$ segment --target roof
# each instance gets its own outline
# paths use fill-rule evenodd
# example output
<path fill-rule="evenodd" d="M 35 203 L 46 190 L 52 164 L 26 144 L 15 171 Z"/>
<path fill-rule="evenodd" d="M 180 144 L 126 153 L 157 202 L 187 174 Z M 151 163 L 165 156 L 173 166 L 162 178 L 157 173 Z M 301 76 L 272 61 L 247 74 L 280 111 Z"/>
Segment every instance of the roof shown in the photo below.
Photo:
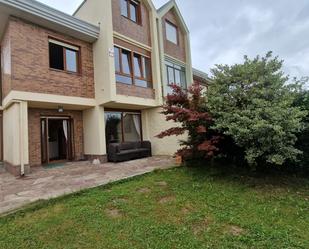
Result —
<path fill-rule="evenodd" d="M 205 82 L 209 82 L 207 83 L 211 82 L 211 78 L 209 78 L 208 74 L 204 72 L 197 69 L 193 68 L 193 76 L 196 77 L 197 77 L 205 81 Z"/>
<path fill-rule="evenodd" d="M 79 9 L 80 11 L 82 7 L 86 4 L 87 0 L 83 0 L 81 3 L 74 12 L 73 15 L 74 17 L 79 11 Z M 152 1 L 153 0 L 144 0 L 147 5 L 148 3 L 148 5 L 150 8 L 151 9 L 155 11 L 156 11 L 156 9 Z M 101 1 L 103 0 L 99 0 Z"/>
<path fill-rule="evenodd" d="M 171 4 L 169 3 L 174 1 L 170 0 L 163 5 L 156 11 L 161 12 Z"/>
<path fill-rule="evenodd" d="M 0 37 L 1 37 L 6 25 L 5 23 L 9 16 L 15 16 L 50 29 L 67 34 L 73 37 L 89 42 L 93 42 L 99 37 L 100 29 L 99 27 L 81 20 L 77 18 L 53 8 L 34 0 L 0 0 Z"/>
<path fill-rule="evenodd" d="M 188 32 L 189 34 L 189 30 L 179 9 L 179 8 L 175 0 L 171 0 L 169 1 L 157 10 L 159 17 L 163 18 L 162 17 L 171 10 L 174 9 L 178 17 L 181 24 L 182 24 L 183 28 L 187 34 Z"/>

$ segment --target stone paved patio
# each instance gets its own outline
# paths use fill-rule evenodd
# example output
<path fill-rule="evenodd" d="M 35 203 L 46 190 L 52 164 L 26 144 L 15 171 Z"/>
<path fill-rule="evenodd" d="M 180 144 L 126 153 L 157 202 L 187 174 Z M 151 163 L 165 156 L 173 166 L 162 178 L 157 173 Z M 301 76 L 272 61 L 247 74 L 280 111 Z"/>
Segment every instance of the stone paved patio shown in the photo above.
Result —
<path fill-rule="evenodd" d="M 173 159 L 169 157 L 153 157 L 145 159 L 131 161 L 117 164 L 109 163 L 98 165 L 93 165 L 89 162 L 83 162 L 69 163 L 62 167 L 50 169 L 38 168 L 34 169 L 30 175 L 24 178 L 16 178 L 7 173 L 0 173 L 0 215 L 22 207 L 27 204 L 40 200 L 44 200 L 61 196 L 67 194 L 76 192 L 85 189 L 102 185 L 119 180 L 151 172 L 157 169 L 166 169 L 174 166 L 175 164 Z"/>

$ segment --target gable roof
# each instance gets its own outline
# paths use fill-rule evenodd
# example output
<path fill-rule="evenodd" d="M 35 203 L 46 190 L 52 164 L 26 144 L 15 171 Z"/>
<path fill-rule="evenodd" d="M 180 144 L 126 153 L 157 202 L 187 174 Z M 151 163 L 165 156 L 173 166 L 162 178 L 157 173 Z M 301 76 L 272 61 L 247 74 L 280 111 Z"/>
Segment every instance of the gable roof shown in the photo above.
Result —
<path fill-rule="evenodd" d="M 167 14 L 170 10 L 174 10 L 179 20 L 182 27 L 186 33 L 189 33 L 189 30 L 179 9 L 179 8 L 175 0 L 169 0 L 169 1 L 158 9 L 157 12 L 160 18 L 164 18 L 162 17 Z"/>
<path fill-rule="evenodd" d="M 193 76 L 198 78 L 204 81 L 204 83 L 208 84 L 209 83 L 213 81 L 211 79 L 208 75 L 208 74 L 204 72 L 197 69 L 193 68 Z"/>

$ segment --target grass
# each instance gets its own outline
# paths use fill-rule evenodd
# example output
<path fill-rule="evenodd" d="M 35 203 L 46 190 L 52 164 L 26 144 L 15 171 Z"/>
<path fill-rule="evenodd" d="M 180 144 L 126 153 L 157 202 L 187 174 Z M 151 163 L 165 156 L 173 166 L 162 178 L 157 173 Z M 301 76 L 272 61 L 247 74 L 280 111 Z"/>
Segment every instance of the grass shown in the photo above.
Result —
<path fill-rule="evenodd" d="M 150 249 L 239 248 L 309 248 L 309 180 L 290 177 L 253 177 L 246 174 L 232 174 L 222 171 L 206 169 L 198 169 L 178 168 L 164 171 L 159 171 L 140 177 L 81 192 L 76 194 L 48 201 L 42 201 L 16 213 L 0 219 L 0 249 L 32 248 L 72 249 L 80 248 L 125 249 L 129 248 L 138 249 Z"/>

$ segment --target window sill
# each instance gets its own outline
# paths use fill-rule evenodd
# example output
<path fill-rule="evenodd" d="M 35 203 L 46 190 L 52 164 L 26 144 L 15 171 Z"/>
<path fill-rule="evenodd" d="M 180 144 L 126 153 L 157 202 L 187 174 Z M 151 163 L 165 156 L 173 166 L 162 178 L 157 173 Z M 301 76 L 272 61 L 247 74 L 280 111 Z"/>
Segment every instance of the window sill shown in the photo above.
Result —
<path fill-rule="evenodd" d="M 77 73 L 63 70 L 51 68 L 49 68 L 50 71 L 59 72 L 65 73 L 71 75 L 79 77 L 83 76 L 82 75 L 81 73 Z"/>
<path fill-rule="evenodd" d="M 146 87 L 140 86 L 133 84 L 129 84 L 121 82 L 118 82 L 116 81 L 117 84 L 120 84 L 128 86 L 136 87 L 145 89 L 149 89 L 153 90 L 153 87 Z"/>
<path fill-rule="evenodd" d="M 171 41 L 166 38 L 166 41 L 172 45 L 175 46 L 179 47 L 179 44 L 177 43 L 175 43 Z"/>

